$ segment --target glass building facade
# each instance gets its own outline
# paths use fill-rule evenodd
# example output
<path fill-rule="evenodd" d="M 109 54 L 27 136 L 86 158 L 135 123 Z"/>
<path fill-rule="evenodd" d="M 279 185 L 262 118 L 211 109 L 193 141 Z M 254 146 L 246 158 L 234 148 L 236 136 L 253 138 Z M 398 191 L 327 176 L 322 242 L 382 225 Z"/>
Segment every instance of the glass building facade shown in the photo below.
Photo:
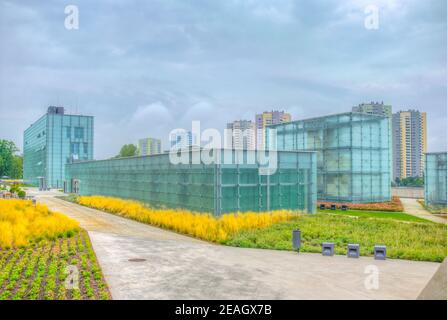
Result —
<path fill-rule="evenodd" d="M 94 120 L 92 116 L 72 115 L 65 114 L 63 107 L 49 107 L 47 113 L 25 130 L 24 135 L 24 181 L 29 184 L 36 186 L 41 186 L 49 188 L 62 188 L 65 177 L 65 164 L 69 162 L 90 160 L 93 159 L 93 152 L 94 148 L 93 144 Z"/>
<path fill-rule="evenodd" d="M 264 162 L 252 161 L 261 156 L 261 152 L 242 150 L 190 150 L 186 149 L 181 152 L 193 161 L 184 161 L 178 164 L 169 157 L 175 153 L 166 153 L 157 155 L 74 163 L 66 165 L 66 180 L 69 186 L 69 191 L 85 195 L 102 195 L 139 200 L 156 207 L 183 208 L 199 212 L 206 212 L 218 215 L 222 213 L 252 211 L 256 212 L 280 209 L 295 209 L 314 214 L 316 207 L 316 153 L 289 151 L 276 153 L 276 160 L 270 159 L 270 165 L 274 164 L 276 169 L 265 175 Z M 209 153 L 213 159 L 212 163 L 202 160 L 203 151 Z"/>
<path fill-rule="evenodd" d="M 317 152 L 318 182 L 318 200 L 340 202 L 365 203 L 389 201 L 391 197 L 391 177 L 390 122 L 388 118 L 380 116 L 361 113 L 345 113 L 269 126 L 269 131 L 266 138 L 273 140 L 268 144 L 275 146 L 277 150 L 311 150 Z"/>
<path fill-rule="evenodd" d="M 425 200 L 428 205 L 443 206 L 447 206 L 447 152 L 445 153 L 427 153 L 425 161 L 426 161 L 425 176 Z"/>

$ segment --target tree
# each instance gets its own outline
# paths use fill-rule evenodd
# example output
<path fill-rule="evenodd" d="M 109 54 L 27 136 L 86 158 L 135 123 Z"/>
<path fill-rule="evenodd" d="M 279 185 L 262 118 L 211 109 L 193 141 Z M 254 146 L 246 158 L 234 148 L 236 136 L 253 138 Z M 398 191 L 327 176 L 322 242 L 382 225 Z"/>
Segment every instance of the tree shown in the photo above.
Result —
<path fill-rule="evenodd" d="M 0 140 L 0 177 L 5 176 L 16 178 L 13 174 L 21 176 L 23 173 L 18 174 L 17 170 L 18 160 L 15 160 L 16 155 L 15 154 L 19 151 L 14 142 L 6 140 Z"/>
<path fill-rule="evenodd" d="M 127 144 L 123 146 L 122 147 L 119 153 L 115 158 L 119 158 L 136 156 L 137 154 L 137 146 L 136 146 L 133 144 Z"/>
<path fill-rule="evenodd" d="M 423 187 L 424 185 L 424 178 L 422 177 L 408 177 L 402 179 L 396 178 L 396 184 L 397 186 L 406 187 Z"/>
<path fill-rule="evenodd" d="M 13 163 L 9 176 L 14 179 L 22 179 L 23 177 L 23 157 L 19 155 L 15 155 L 13 159 Z"/>

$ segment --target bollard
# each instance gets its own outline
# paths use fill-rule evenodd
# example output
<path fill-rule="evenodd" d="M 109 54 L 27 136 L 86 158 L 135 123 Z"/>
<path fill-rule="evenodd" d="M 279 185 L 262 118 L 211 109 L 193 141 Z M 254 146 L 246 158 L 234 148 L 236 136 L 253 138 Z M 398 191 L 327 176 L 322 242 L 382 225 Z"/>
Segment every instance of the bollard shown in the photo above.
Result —
<path fill-rule="evenodd" d="M 348 244 L 347 255 L 350 258 L 359 258 L 360 254 L 359 249 L 360 251 L 360 247 L 359 244 Z"/>
<path fill-rule="evenodd" d="M 292 239 L 293 243 L 293 249 L 299 252 L 300 251 L 301 241 L 301 231 L 299 230 L 293 230 L 293 235 Z"/>
<path fill-rule="evenodd" d="M 386 246 L 380 245 L 375 245 L 374 248 L 374 256 L 375 260 L 386 260 Z"/>
<path fill-rule="evenodd" d="M 322 248 L 322 255 L 325 256 L 333 256 L 334 254 L 334 243 L 324 242 L 323 241 Z"/>

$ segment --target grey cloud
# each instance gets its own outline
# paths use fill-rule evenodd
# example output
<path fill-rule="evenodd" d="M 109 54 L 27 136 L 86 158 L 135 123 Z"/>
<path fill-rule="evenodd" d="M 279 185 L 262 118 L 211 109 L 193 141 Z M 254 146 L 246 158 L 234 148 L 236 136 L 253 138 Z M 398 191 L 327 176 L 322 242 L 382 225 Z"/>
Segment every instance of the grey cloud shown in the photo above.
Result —
<path fill-rule="evenodd" d="M 65 104 L 69 111 L 96 115 L 96 156 L 100 158 L 114 155 L 122 144 L 149 135 L 165 139 L 171 129 L 181 127 L 188 128 L 193 120 L 201 120 L 203 128 L 224 128 L 226 122 L 240 118 L 253 120 L 255 113 L 272 109 L 287 109 L 297 118 L 347 111 L 354 105 L 364 101 L 377 100 L 391 103 L 395 110 L 413 107 L 429 112 L 429 146 L 432 151 L 447 149 L 447 143 L 443 137 L 446 95 L 447 19 L 447 3 L 443 0 L 416 1 L 390 0 L 309 1 L 287 0 L 206 0 L 94 1 L 81 0 L 69 2 L 80 7 L 80 30 L 68 31 L 63 27 L 65 3 L 55 0 L 42 2 L 24 1 L 0 1 L 0 112 L 1 116 L 0 137 L 12 139 L 21 147 L 22 131 L 52 104 Z M 363 26 L 365 3 L 376 3 L 381 9 L 380 30 L 368 31 Z"/>

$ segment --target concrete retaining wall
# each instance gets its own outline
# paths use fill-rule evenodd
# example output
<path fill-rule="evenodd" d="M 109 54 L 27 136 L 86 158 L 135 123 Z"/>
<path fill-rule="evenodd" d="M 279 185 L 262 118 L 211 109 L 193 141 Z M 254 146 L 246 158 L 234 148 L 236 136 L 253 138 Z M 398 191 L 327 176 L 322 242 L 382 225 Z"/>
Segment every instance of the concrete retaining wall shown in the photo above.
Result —
<path fill-rule="evenodd" d="M 392 195 L 395 196 L 402 198 L 423 199 L 424 197 L 424 188 L 408 187 L 393 187 L 392 190 Z"/>

